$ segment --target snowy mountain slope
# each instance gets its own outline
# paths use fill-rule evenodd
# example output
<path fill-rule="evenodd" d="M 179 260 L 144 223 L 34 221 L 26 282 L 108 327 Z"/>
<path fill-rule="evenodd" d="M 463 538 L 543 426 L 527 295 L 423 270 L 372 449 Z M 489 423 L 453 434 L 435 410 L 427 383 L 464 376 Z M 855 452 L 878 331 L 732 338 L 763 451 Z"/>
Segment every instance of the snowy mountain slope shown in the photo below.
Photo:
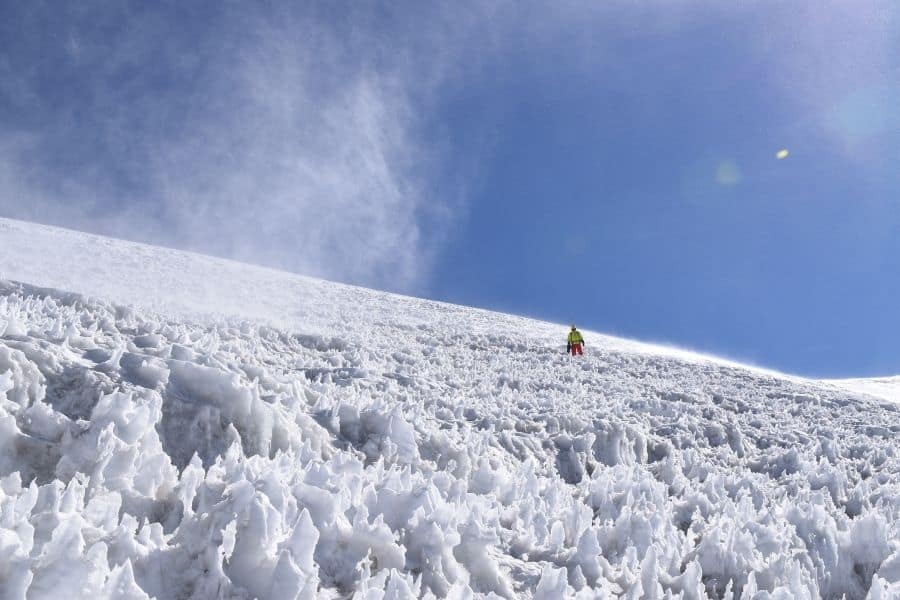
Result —
<path fill-rule="evenodd" d="M 856 395 L 825 383 L 790 378 L 679 352 L 590 334 L 585 358 L 564 357 L 559 341 L 566 329 L 550 324 L 348 287 L 182 253 L 10 221 L 0 221 L 0 272 L 4 278 L 90 294 L 95 298 L 13 282 L 0 283 L 0 467 L 0 598 L 55 598 L 65 589 L 75 598 L 236 598 L 575 597 L 900 598 L 900 406 Z"/>
<path fill-rule="evenodd" d="M 900 376 L 896 377 L 891 377 L 860 379 L 828 380 L 828 382 L 836 386 L 850 391 L 856 394 L 863 394 L 890 401 L 900 403 Z"/>
<path fill-rule="evenodd" d="M 541 335 L 557 344 L 560 338 L 559 325 L 543 323 L 513 316 L 417 299 L 318 280 L 280 271 L 184 252 L 31 223 L 0 218 L 0 279 L 23 281 L 33 285 L 75 292 L 152 310 L 158 313 L 195 319 L 216 319 L 226 316 L 257 321 L 284 328 L 335 333 L 365 339 L 388 334 L 396 323 L 411 327 L 440 318 L 449 328 L 461 314 L 468 316 L 468 325 L 476 330 L 502 328 L 514 331 L 525 328 L 532 335 Z M 680 349 L 636 342 L 589 332 L 593 340 L 623 351 L 680 357 L 686 360 L 735 364 L 720 358 L 701 355 Z M 388 314 L 390 324 L 376 319 L 345 318 L 348 313 L 360 314 L 363 309 L 370 315 Z"/>

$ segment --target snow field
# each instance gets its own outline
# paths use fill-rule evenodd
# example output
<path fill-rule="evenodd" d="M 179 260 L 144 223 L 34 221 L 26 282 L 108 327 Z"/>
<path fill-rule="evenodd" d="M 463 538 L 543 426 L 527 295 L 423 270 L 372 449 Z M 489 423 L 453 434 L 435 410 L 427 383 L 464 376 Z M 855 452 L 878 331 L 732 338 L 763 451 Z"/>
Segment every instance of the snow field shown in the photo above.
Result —
<path fill-rule="evenodd" d="M 895 377 L 860 379 L 828 380 L 828 382 L 839 387 L 849 391 L 856 395 L 867 395 L 872 397 L 892 401 L 890 402 L 900 403 L 900 376 Z"/>
<path fill-rule="evenodd" d="M 0 283 L 0 597 L 7 598 L 120 598 L 618 598 L 900 598 L 900 407 L 825 385 L 670 353 L 652 353 L 588 335 L 587 355 L 574 361 L 562 353 L 565 330 L 526 320 L 319 283 L 294 308 L 299 316 L 290 330 L 239 319 L 187 319 L 16 283 Z M 316 324 L 303 330 L 303 314 Z"/>

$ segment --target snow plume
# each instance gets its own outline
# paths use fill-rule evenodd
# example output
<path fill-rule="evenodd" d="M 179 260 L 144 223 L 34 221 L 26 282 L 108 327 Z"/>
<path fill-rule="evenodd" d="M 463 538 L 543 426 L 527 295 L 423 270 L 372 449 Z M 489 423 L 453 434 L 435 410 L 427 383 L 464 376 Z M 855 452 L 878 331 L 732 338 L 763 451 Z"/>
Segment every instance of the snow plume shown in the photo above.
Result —
<path fill-rule="evenodd" d="M 377 20 L 392 18 L 361 7 L 310 6 L 288 10 L 253 8 L 239 2 L 202 9 L 136 5 L 113 8 L 89 4 L 54 8 L 54 15 L 35 5 L 6 5 L 0 49 L 0 104 L 7 116 L 0 118 L 0 214 L 190 249 L 330 278 L 399 289 L 413 288 L 427 272 L 429 259 L 452 215 L 455 196 L 446 185 L 435 194 L 439 151 L 422 143 L 423 114 L 440 83 L 448 50 L 433 49 L 427 69 L 421 59 L 420 40 L 448 41 L 440 32 L 456 15 L 439 16 L 430 32 L 386 31 Z"/>

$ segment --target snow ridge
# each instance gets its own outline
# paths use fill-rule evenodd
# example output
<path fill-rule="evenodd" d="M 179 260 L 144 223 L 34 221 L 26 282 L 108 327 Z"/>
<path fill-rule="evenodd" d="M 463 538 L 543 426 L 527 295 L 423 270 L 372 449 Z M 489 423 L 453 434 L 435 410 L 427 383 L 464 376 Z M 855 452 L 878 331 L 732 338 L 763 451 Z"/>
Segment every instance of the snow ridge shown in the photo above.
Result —
<path fill-rule="evenodd" d="M 591 598 L 900 598 L 900 405 L 853 396 L 832 386 L 782 377 L 715 362 L 627 351 L 605 340 L 590 344 L 584 360 L 571 361 L 538 323 L 434 304 L 419 305 L 420 322 L 385 303 L 353 314 L 356 291 L 334 287 L 329 296 L 342 307 L 346 335 L 291 331 L 240 319 L 198 320 L 176 318 L 72 294 L 5 282 L 0 291 L 0 598 L 56 598 L 62 588 L 81 598 Z"/>

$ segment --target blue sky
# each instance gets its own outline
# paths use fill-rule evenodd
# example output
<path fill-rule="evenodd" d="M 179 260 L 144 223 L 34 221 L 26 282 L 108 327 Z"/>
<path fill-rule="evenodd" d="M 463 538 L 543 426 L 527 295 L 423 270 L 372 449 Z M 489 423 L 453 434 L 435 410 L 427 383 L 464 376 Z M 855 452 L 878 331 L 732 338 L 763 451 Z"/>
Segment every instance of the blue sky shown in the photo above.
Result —
<path fill-rule="evenodd" d="M 900 17 L 895 2 L 670 2 L 541 3 L 211 3 L 6 3 L 0 6 L 0 214 L 235 258 L 317 276 L 523 314 L 650 341 L 661 341 L 811 376 L 858 376 L 900 373 Z"/>

